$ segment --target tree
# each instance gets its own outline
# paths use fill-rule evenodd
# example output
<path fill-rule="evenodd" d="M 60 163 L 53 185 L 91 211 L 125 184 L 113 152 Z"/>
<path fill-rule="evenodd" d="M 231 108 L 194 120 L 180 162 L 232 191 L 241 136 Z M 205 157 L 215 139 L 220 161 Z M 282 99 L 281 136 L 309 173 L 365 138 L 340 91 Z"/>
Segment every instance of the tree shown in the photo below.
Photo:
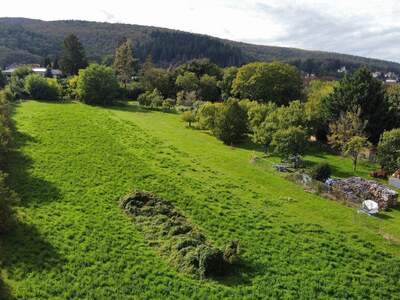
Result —
<path fill-rule="evenodd" d="M 400 128 L 400 85 L 391 85 L 386 88 L 385 95 L 386 101 L 388 105 L 389 109 L 390 117 L 390 127 L 396 128 Z"/>
<path fill-rule="evenodd" d="M 68 75 L 74 75 L 78 74 L 79 70 L 87 67 L 87 61 L 85 55 L 84 49 L 78 38 L 74 34 L 70 34 L 64 39 L 63 49 L 60 61 L 61 70 Z"/>
<path fill-rule="evenodd" d="M 220 91 L 218 87 L 218 83 L 216 78 L 207 74 L 205 74 L 200 78 L 199 87 L 199 95 L 202 101 L 218 101 L 220 98 Z"/>
<path fill-rule="evenodd" d="M 353 136 L 349 141 L 345 143 L 343 147 L 343 151 L 344 155 L 347 155 L 351 157 L 353 164 L 353 170 L 355 173 L 357 166 L 357 164 L 360 153 L 365 147 L 369 146 L 368 139 L 364 136 Z"/>
<path fill-rule="evenodd" d="M 400 128 L 384 132 L 382 136 L 378 145 L 378 161 L 384 170 L 388 172 L 394 172 L 400 168 Z"/>
<path fill-rule="evenodd" d="M 329 97 L 326 103 L 329 114 L 330 121 L 333 122 L 339 118 L 342 113 L 350 111 L 355 112 L 360 108 L 360 118 L 367 123 L 365 131 L 370 141 L 376 144 L 379 140 L 379 138 L 383 131 L 387 128 L 389 117 L 389 109 L 384 96 L 384 88 L 382 82 L 372 77 L 372 76 L 368 69 L 364 67 L 359 69 L 351 75 L 344 77 L 334 91 Z"/>
<path fill-rule="evenodd" d="M 131 81 L 133 76 L 135 72 L 135 66 L 136 60 L 134 59 L 132 47 L 130 41 L 126 41 L 120 45 L 116 50 L 115 54 L 114 63 L 113 65 L 117 75 L 118 79 L 123 83 L 125 87 Z"/>
<path fill-rule="evenodd" d="M 313 132 L 319 140 L 325 141 L 327 135 L 329 131 L 328 122 L 329 124 L 329 116 L 327 111 L 325 102 L 327 101 L 327 97 L 334 91 L 334 88 L 339 84 L 335 81 L 331 81 L 325 82 L 317 80 L 312 80 L 307 91 L 307 100 L 305 104 L 305 112 L 311 128 Z"/>
<path fill-rule="evenodd" d="M 293 155 L 303 154 L 306 148 L 307 144 L 307 134 L 305 130 L 301 127 L 296 127 L 292 126 L 292 127 L 278 129 L 272 136 L 271 142 L 271 146 L 274 153 L 280 156 L 287 158 Z"/>
<path fill-rule="evenodd" d="M 176 97 L 175 81 L 176 79 L 174 73 L 170 70 L 163 69 L 159 68 L 155 68 L 151 60 L 151 57 L 148 57 L 142 68 L 141 80 L 141 84 L 144 90 L 148 91 L 152 91 L 155 89 L 159 90 L 164 97 Z"/>
<path fill-rule="evenodd" d="M 220 109 L 216 113 L 216 117 L 214 127 L 212 131 L 215 136 L 226 144 L 232 144 L 237 143 L 243 140 L 247 131 L 247 117 L 245 112 L 239 104 L 239 102 L 235 99 L 230 99 L 222 105 Z"/>
<path fill-rule="evenodd" d="M 58 58 L 55 58 L 53 62 L 52 67 L 54 69 L 59 69 L 60 68 L 58 60 Z"/>
<path fill-rule="evenodd" d="M 181 90 L 186 92 L 197 91 L 199 88 L 200 83 L 198 78 L 195 73 L 191 72 L 186 72 L 181 75 L 178 76 L 176 80 L 176 86 Z"/>
<path fill-rule="evenodd" d="M 51 67 L 51 59 L 49 57 L 45 57 L 43 64 L 43 68 L 44 67 L 46 68 Z"/>
<path fill-rule="evenodd" d="M 267 104 L 268 105 L 262 109 L 266 110 L 259 112 L 260 116 L 250 120 L 250 124 L 252 127 L 252 137 L 253 141 L 264 146 L 266 152 L 272 141 L 274 134 L 279 130 L 283 130 L 292 127 L 302 128 L 307 134 L 307 121 L 305 117 L 304 108 L 303 104 L 299 101 L 292 101 L 289 106 L 282 106 L 276 109 L 276 105 L 271 103 Z M 266 117 L 262 120 L 263 113 Z"/>
<path fill-rule="evenodd" d="M 239 68 L 237 75 L 232 85 L 232 93 L 235 97 L 242 98 L 247 98 L 254 100 L 266 102 L 271 101 L 280 105 L 285 105 L 292 101 L 300 98 L 302 89 L 302 79 L 298 70 L 294 67 L 285 63 L 277 62 L 267 63 L 258 62 L 245 65 Z"/>
<path fill-rule="evenodd" d="M 196 118 L 199 129 L 210 130 L 215 127 L 216 114 L 223 104 L 221 103 L 215 103 L 208 102 L 204 103 L 197 109 L 196 114 Z"/>
<path fill-rule="evenodd" d="M 355 136 L 364 136 L 364 130 L 366 126 L 366 122 L 363 122 L 360 117 L 360 109 L 357 113 L 351 112 L 342 113 L 337 121 L 330 123 L 329 127 L 330 129 L 330 133 L 328 136 L 328 143 L 338 150 L 343 151 L 346 144 Z"/>
<path fill-rule="evenodd" d="M 221 89 L 222 97 L 225 100 L 232 96 L 231 89 L 232 91 L 232 85 L 237 75 L 238 69 L 235 67 L 230 67 L 223 69 L 223 74 L 222 79 L 218 84 L 219 88 Z"/>
<path fill-rule="evenodd" d="M 196 118 L 195 120 L 195 115 L 193 111 L 186 111 L 182 113 L 182 120 L 185 122 L 187 122 L 188 126 L 191 127 L 192 123 L 195 122 Z"/>
<path fill-rule="evenodd" d="M 3 87 L 7 84 L 7 80 L 3 73 L 2 73 L 0 69 L 0 89 L 5 88 Z"/>
<path fill-rule="evenodd" d="M 212 62 L 208 58 L 204 58 L 202 59 L 195 59 L 188 62 L 179 66 L 177 69 L 178 73 L 181 74 L 186 73 L 184 72 L 189 72 L 193 73 L 199 78 L 206 74 L 218 78 L 216 79 L 221 79 L 222 74 L 221 70 L 216 64 Z"/>
<path fill-rule="evenodd" d="M 77 94 L 80 100 L 88 104 L 97 104 L 108 105 L 112 104 L 118 95 L 119 87 L 118 81 L 114 71 L 112 68 L 101 65 L 96 64 L 92 64 L 85 69 L 81 69 L 79 72 L 79 76 L 77 84 Z"/>

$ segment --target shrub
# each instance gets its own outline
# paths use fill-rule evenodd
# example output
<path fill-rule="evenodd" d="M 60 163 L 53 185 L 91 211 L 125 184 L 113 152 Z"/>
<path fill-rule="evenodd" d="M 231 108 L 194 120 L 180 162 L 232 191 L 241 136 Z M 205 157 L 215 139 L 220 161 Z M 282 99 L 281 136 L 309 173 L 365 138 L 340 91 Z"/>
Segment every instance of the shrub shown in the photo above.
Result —
<path fill-rule="evenodd" d="M 400 128 L 384 132 L 382 136 L 378 145 L 378 161 L 384 170 L 391 173 L 395 171 L 400 168 Z"/>
<path fill-rule="evenodd" d="M 45 78 L 35 74 L 30 74 L 25 78 L 24 87 L 27 94 L 31 97 L 38 100 L 58 100 L 61 93 L 61 88 L 56 79 Z"/>
<path fill-rule="evenodd" d="M 67 80 L 67 84 L 66 95 L 67 97 L 72 100 L 76 100 L 79 98 L 78 93 L 78 89 L 77 91 L 79 76 L 77 75 L 73 76 L 72 76 Z"/>
<path fill-rule="evenodd" d="M 165 99 L 162 103 L 162 108 L 166 111 L 170 111 L 174 108 L 175 104 L 175 100 L 170 98 Z"/>
<path fill-rule="evenodd" d="M 322 163 L 317 165 L 312 168 L 310 174 L 313 179 L 324 182 L 327 179 L 331 176 L 331 167 L 326 163 Z"/>
<path fill-rule="evenodd" d="M 77 84 L 77 94 L 80 100 L 88 104 L 93 104 L 108 105 L 112 104 L 116 99 L 118 95 L 119 88 L 119 84 L 116 76 L 112 68 L 97 64 L 93 64 L 85 69 L 79 71 L 79 76 Z"/>
<path fill-rule="evenodd" d="M 186 111 L 182 113 L 182 121 L 187 122 L 189 127 L 191 127 L 192 123 L 195 122 L 195 115 L 193 111 Z"/>
<path fill-rule="evenodd" d="M 142 94 L 138 97 L 138 100 L 139 104 L 148 107 L 158 107 L 162 106 L 164 100 L 160 92 L 156 89 L 155 88 L 152 92 L 148 91 Z"/>
<path fill-rule="evenodd" d="M 26 97 L 26 93 L 24 85 L 24 80 L 28 75 L 32 74 L 32 69 L 26 66 L 22 66 L 20 67 L 19 67 L 12 73 L 11 78 L 9 84 L 10 90 L 13 96 L 13 99 L 17 100 L 18 99 Z"/>

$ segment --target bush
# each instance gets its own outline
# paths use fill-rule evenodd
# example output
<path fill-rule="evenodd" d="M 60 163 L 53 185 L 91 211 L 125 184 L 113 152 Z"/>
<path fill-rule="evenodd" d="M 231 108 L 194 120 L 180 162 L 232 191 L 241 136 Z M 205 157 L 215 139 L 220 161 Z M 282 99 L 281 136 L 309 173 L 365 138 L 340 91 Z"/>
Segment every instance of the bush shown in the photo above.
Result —
<path fill-rule="evenodd" d="M 170 98 L 165 99 L 162 103 L 162 108 L 166 111 L 170 111 L 174 108 L 175 104 L 175 100 Z"/>
<path fill-rule="evenodd" d="M 154 89 L 152 92 L 148 91 L 142 94 L 138 97 L 138 100 L 139 104 L 148 107 L 161 107 L 163 104 L 164 99 L 161 94 L 157 89 Z"/>
<path fill-rule="evenodd" d="M 26 96 L 26 93 L 24 85 L 24 80 L 28 75 L 32 74 L 32 69 L 26 66 L 22 66 L 20 67 L 19 67 L 12 73 L 9 85 L 10 90 L 15 100 L 23 98 Z"/>
<path fill-rule="evenodd" d="M 198 123 L 198 128 L 206 130 L 210 130 L 215 127 L 215 122 L 217 111 L 221 108 L 223 104 L 219 103 L 215 103 L 207 102 L 200 105 L 196 112 L 196 120 Z"/>
<path fill-rule="evenodd" d="M 58 100 L 61 93 L 61 87 L 58 83 L 56 79 L 45 78 L 35 74 L 30 74 L 25 78 L 24 87 L 27 94 L 31 97 L 38 100 Z"/>
<path fill-rule="evenodd" d="M 88 104 L 111 105 L 116 99 L 118 95 L 119 89 L 119 84 L 116 76 L 112 68 L 97 64 L 93 64 L 85 69 L 79 71 L 79 77 L 77 83 L 77 94 L 80 100 Z"/>
<path fill-rule="evenodd" d="M 192 123 L 195 122 L 195 115 L 193 111 L 186 111 L 182 113 L 182 121 L 187 122 L 189 127 L 191 127 Z"/>
<path fill-rule="evenodd" d="M 378 161 L 384 170 L 390 173 L 394 172 L 400 168 L 400 128 L 384 132 L 382 136 L 378 145 Z"/>
<path fill-rule="evenodd" d="M 331 167 L 326 163 L 322 163 L 317 165 L 312 168 L 310 174 L 313 179 L 324 182 L 331 176 Z"/>

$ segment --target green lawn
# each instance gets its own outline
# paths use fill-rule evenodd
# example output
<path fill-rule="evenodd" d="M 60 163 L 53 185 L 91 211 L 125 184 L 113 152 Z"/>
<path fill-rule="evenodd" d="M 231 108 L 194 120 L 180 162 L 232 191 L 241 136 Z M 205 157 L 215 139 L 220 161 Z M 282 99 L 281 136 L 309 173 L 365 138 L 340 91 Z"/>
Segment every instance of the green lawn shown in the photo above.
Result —
<path fill-rule="evenodd" d="M 399 298 L 400 292 L 400 211 L 394 210 L 376 218 L 361 215 L 353 208 L 307 193 L 272 170 L 272 159 L 263 159 L 255 165 L 250 163 L 251 155 L 264 155 L 252 147 L 227 147 L 207 133 L 186 128 L 179 115 L 142 110 L 134 105 L 109 109 L 92 107 L 74 103 L 53 104 L 30 101 L 17 106 L 15 117 L 18 131 L 17 142 L 19 149 L 11 158 L 11 184 L 21 197 L 17 210 L 20 221 L 15 231 L 0 241 L 2 277 L 16 299 L 186 299 L 254 299 L 277 298 L 309 299 L 322 298 Z M 161 257 L 118 206 L 118 199 L 134 189 L 151 191 L 168 199 L 217 246 L 221 247 L 230 240 L 239 239 L 243 248 L 242 261 L 237 273 L 220 280 L 199 280 L 178 272 Z M 351 161 L 324 153 L 305 157 L 309 162 L 327 160 L 335 165 L 335 175 L 351 174 Z M 368 169 L 362 165 L 360 175 L 366 176 Z"/>

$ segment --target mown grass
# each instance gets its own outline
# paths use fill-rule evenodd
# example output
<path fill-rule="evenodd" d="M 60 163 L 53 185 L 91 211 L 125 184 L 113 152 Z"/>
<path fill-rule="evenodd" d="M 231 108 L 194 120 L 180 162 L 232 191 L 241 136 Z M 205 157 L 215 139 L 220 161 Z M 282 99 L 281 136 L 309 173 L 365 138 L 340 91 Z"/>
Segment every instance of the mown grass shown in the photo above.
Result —
<path fill-rule="evenodd" d="M 134 106 L 105 109 L 76 104 L 54 104 L 29 101 L 17 107 L 15 118 L 18 130 L 17 143 L 20 149 L 12 155 L 11 185 L 20 195 L 22 200 L 17 210 L 20 220 L 15 232 L 0 241 L 2 275 L 13 296 L 20 299 L 117 299 L 196 298 L 200 299 L 329 298 L 396 298 L 400 293 L 400 245 L 400 212 L 396 210 L 386 213 L 380 219 L 358 214 L 353 208 L 307 193 L 272 170 L 271 159 L 263 159 L 255 165 L 248 162 L 253 153 L 263 156 L 258 150 L 247 147 L 235 148 L 225 146 L 206 133 L 186 128 L 177 115 L 141 110 Z M 236 274 L 219 280 L 197 280 L 175 270 L 153 249 L 127 216 L 118 208 L 118 199 L 134 189 L 151 191 L 169 200 L 218 247 L 222 247 L 230 240 L 239 240 L 243 248 L 242 263 Z M 351 162 L 339 158 L 334 165 L 343 173 L 351 172 Z"/>

